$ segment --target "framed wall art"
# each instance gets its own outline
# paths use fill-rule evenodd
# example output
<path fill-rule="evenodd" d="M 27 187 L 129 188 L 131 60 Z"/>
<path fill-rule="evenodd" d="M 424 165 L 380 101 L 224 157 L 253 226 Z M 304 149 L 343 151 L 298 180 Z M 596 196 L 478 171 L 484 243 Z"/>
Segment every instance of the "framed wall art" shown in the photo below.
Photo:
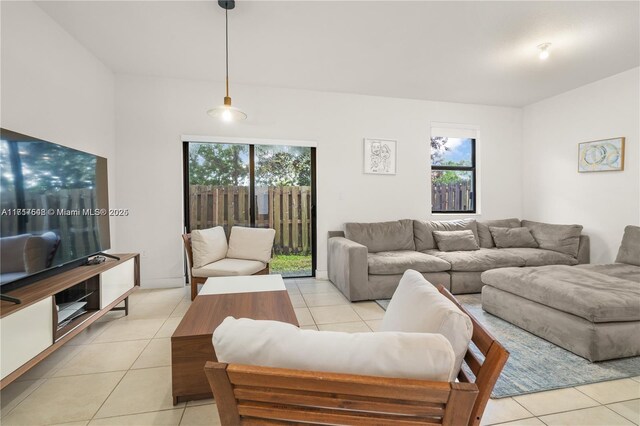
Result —
<path fill-rule="evenodd" d="M 396 157 L 397 141 L 393 140 L 379 139 L 372 139 L 364 138 L 364 173 L 369 174 L 395 175 L 397 162 Z"/>
<path fill-rule="evenodd" d="M 624 170 L 624 159 L 625 137 L 615 138 L 579 143 L 578 172 L 584 172 L 620 171 Z"/>

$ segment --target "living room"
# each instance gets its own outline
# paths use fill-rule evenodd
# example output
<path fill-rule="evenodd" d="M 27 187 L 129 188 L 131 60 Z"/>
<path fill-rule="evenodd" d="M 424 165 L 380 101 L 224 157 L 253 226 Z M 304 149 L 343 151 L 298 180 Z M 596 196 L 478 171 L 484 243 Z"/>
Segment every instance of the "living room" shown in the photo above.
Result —
<path fill-rule="evenodd" d="M 110 218 L 110 254 L 137 253 L 137 287 L 127 296 L 128 312 L 108 311 L 2 388 L 2 421 L 8 424 L 212 424 L 220 421 L 214 399 L 175 403 L 172 398 L 171 337 L 192 304 L 190 270 L 181 233 L 222 225 L 230 234 L 229 216 L 190 226 L 199 217 L 188 202 L 198 161 L 188 163 L 192 145 L 246 146 L 241 157 L 249 204 L 234 224 L 258 227 L 260 203 L 248 195 L 260 192 L 260 147 L 295 147 L 310 150 L 308 174 L 309 189 L 306 236 L 305 273 L 277 269 L 275 262 L 289 252 L 276 249 L 270 271 L 281 273 L 299 326 L 309 329 L 358 332 L 379 331 L 391 293 L 352 301 L 331 275 L 330 232 L 345 231 L 345 224 L 401 221 L 499 220 L 511 218 L 548 224 L 577 225 L 589 241 L 589 264 L 614 264 L 627 225 L 640 226 L 640 23 L 638 2 L 238 2 L 227 11 L 213 1 L 173 2 L 1 1 L 2 29 L 1 128 L 107 159 L 108 208 L 122 210 Z M 639 424 L 640 412 L 640 373 L 637 353 L 613 374 L 589 381 L 591 361 L 560 348 L 586 365 L 578 381 L 562 383 L 546 378 L 540 387 L 488 400 L 482 424 Z M 434 141 L 436 137 L 474 141 L 469 157 L 473 184 L 464 207 L 437 207 L 433 193 Z M 599 141 L 613 143 L 618 162 L 605 172 L 579 172 L 582 144 Z M 234 106 L 246 113 L 246 119 L 227 123 L 206 113 L 224 102 L 226 77 Z M 389 146 L 390 170 L 364 169 L 373 154 L 370 143 Z M 491 330 L 511 354 L 506 369 L 522 356 Z M 276 230 L 276 241 L 284 241 L 284 228 Z M 555 351 L 559 345 L 534 336 Z M 534 372 L 522 382 L 536 381 Z"/>

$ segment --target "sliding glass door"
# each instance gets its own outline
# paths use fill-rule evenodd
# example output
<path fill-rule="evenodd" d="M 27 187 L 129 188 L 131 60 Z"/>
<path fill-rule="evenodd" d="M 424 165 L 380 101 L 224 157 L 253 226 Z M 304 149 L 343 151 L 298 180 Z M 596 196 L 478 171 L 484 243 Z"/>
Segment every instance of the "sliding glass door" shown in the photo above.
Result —
<path fill-rule="evenodd" d="M 184 142 L 185 184 L 185 226 L 188 231 L 223 225 L 228 236 L 231 226 L 249 226 L 275 229 L 274 256 L 271 266 L 271 272 L 290 277 L 306 277 L 315 275 L 315 227 L 314 223 L 315 185 L 315 148 L 277 145 L 256 145 Z"/>

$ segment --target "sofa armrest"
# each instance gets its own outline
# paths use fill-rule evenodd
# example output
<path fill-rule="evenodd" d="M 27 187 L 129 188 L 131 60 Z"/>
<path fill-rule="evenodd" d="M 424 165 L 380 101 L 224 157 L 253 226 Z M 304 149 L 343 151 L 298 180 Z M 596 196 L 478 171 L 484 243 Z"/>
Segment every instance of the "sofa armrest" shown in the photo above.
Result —
<path fill-rule="evenodd" d="M 328 239 L 328 275 L 331 282 L 351 301 L 358 300 L 362 300 L 361 294 L 366 291 L 368 279 L 367 247 L 342 237 L 333 237 Z"/>
<path fill-rule="evenodd" d="M 577 259 L 579 264 L 590 264 L 590 239 L 588 235 L 580 234 L 578 253 Z"/>

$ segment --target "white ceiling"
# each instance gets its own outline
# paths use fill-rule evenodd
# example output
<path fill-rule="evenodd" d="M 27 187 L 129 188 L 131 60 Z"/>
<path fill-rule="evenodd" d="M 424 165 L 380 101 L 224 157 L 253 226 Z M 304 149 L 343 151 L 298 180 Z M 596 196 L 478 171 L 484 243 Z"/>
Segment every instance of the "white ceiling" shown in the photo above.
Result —
<path fill-rule="evenodd" d="M 240 1 L 230 14 L 231 82 L 281 87 L 493 105 L 522 106 L 640 65 L 640 10 L 638 1 L 622 2 L 389 2 Z M 191 79 L 224 80 L 224 12 L 215 1 L 40 1 L 40 7 L 115 72 Z M 536 46 L 544 42 L 553 42 L 550 59 L 544 63 L 538 59 Z"/>

